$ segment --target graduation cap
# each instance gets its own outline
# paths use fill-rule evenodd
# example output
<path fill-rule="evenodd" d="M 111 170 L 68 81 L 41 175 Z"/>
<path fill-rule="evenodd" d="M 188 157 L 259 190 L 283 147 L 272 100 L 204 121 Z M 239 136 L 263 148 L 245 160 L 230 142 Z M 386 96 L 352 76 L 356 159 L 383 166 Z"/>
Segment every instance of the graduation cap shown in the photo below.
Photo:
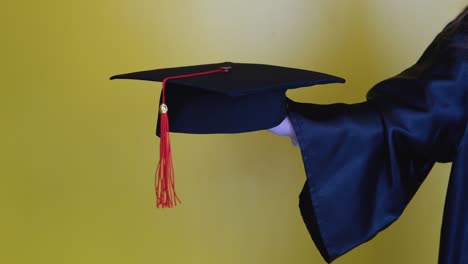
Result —
<path fill-rule="evenodd" d="M 269 129 L 281 123 L 287 115 L 287 105 L 286 90 L 320 84 L 337 83 L 344 83 L 344 79 L 334 76 L 314 71 L 260 64 L 253 64 L 225 62 L 221 63 L 150 70 L 112 76 L 111 79 L 129 79 L 162 82 L 159 118 L 156 133 L 160 138 L 160 159 L 157 170 L 156 193 L 157 207 L 171 207 L 181 202 L 175 191 L 174 174 L 171 155 L 169 132 L 189 133 L 193 134 L 238 133 Z"/>

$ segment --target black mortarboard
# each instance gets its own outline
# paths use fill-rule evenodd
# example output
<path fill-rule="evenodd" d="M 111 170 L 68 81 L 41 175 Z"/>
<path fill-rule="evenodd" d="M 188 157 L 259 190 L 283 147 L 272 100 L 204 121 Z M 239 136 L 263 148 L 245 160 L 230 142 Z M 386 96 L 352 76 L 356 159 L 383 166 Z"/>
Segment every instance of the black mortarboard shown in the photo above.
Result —
<path fill-rule="evenodd" d="M 160 114 L 156 133 L 161 139 L 160 165 L 158 167 L 158 186 L 156 190 L 158 198 L 158 207 L 172 207 L 172 201 L 178 201 L 177 196 L 169 190 L 174 186 L 173 180 L 172 161 L 170 157 L 170 146 L 168 132 L 176 132 L 198 134 L 225 133 L 237 133 L 268 129 L 274 127 L 282 122 L 287 115 L 287 105 L 286 90 L 320 84 L 337 83 L 343 83 L 345 79 L 322 73 L 299 69 L 268 65 L 225 62 L 223 63 L 160 69 L 144 71 L 112 76 L 111 79 L 130 79 L 163 82 L 160 103 Z M 164 173 L 170 176 L 159 176 Z"/>
<path fill-rule="evenodd" d="M 165 100 L 169 110 L 167 114 L 170 121 L 170 131 L 175 132 L 199 134 L 224 133 L 234 133 L 247 132 L 271 128 L 283 121 L 287 114 L 285 93 L 288 89 L 292 89 L 320 84 L 335 83 L 344 83 L 343 79 L 330 75 L 312 71 L 268 65 L 224 62 L 223 63 L 161 69 L 124 74 L 111 77 L 111 79 L 130 79 L 162 82 L 166 78 L 176 76 L 226 69 L 225 71 L 185 78 L 178 78 L 168 81 L 166 85 Z M 159 137 L 159 125 L 156 131 Z"/>

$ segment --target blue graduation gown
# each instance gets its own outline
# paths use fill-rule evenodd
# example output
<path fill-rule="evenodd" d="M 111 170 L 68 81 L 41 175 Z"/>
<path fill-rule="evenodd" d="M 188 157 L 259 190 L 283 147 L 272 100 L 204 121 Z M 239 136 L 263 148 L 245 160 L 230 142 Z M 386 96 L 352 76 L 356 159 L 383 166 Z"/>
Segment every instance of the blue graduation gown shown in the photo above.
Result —
<path fill-rule="evenodd" d="M 415 65 L 396 76 L 379 83 L 369 91 L 365 102 L 354 104 L 343 104 L 321 105 L 289 102 L 289 114 L 297 136 L 307 177 L 307 181 L 300 195 L 300 210 L 307 227 L 318 249 L 326 261 L 330 262 L 355 247 L 369 240 L 399 217 L 426 177 L 435 162 L 453 162 L 445 205 L 439 256 L 439 263 L 449 264 L 468 263 L 468 68 L 468 15 L 450 23 L 434 40 Z"/>

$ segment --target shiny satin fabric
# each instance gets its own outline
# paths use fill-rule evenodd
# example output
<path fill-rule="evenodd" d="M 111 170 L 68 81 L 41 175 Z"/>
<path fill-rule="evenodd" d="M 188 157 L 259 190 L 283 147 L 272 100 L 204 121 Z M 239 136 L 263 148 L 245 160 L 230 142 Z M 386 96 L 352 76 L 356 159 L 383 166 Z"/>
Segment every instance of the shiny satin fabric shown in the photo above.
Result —
<path fill-rule="evenodd" d="M 420 187 L 435 162 L 453 162 L 445 206 L 439 257 L 439 263 L 447 264 L 468 263 L 468 90 L 468 16 L 450 23 L 434 40 L 415 65 L 394 77 L 379 83 L 368 92 L 367 101 L 356 104 L 342 104 L 322 105 L 288 102 L 289 113 L 301 151 L 307 179 L 300 197 L 300 209 L 305 223 L 318 249 L 326 261 L 330 262 L 355 247 L 371 239 L 397 219 Z"/>

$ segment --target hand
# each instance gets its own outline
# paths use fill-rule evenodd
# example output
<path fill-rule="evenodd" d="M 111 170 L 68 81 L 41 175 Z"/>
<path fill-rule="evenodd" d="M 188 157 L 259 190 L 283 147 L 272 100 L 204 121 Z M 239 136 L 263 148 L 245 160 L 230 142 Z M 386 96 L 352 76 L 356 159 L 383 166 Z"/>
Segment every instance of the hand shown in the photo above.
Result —
<path fill-rule="evenodd" d="M 280 124 L 274 127 L 267 130 L 268 131 L 274 134 L 281 136 L 286 136 L 290 137 L 292 145 L 297 146 L 298 146 L 297 138 L 293 127 L 289 118 L 290 117 L 286 117 Z"/>

